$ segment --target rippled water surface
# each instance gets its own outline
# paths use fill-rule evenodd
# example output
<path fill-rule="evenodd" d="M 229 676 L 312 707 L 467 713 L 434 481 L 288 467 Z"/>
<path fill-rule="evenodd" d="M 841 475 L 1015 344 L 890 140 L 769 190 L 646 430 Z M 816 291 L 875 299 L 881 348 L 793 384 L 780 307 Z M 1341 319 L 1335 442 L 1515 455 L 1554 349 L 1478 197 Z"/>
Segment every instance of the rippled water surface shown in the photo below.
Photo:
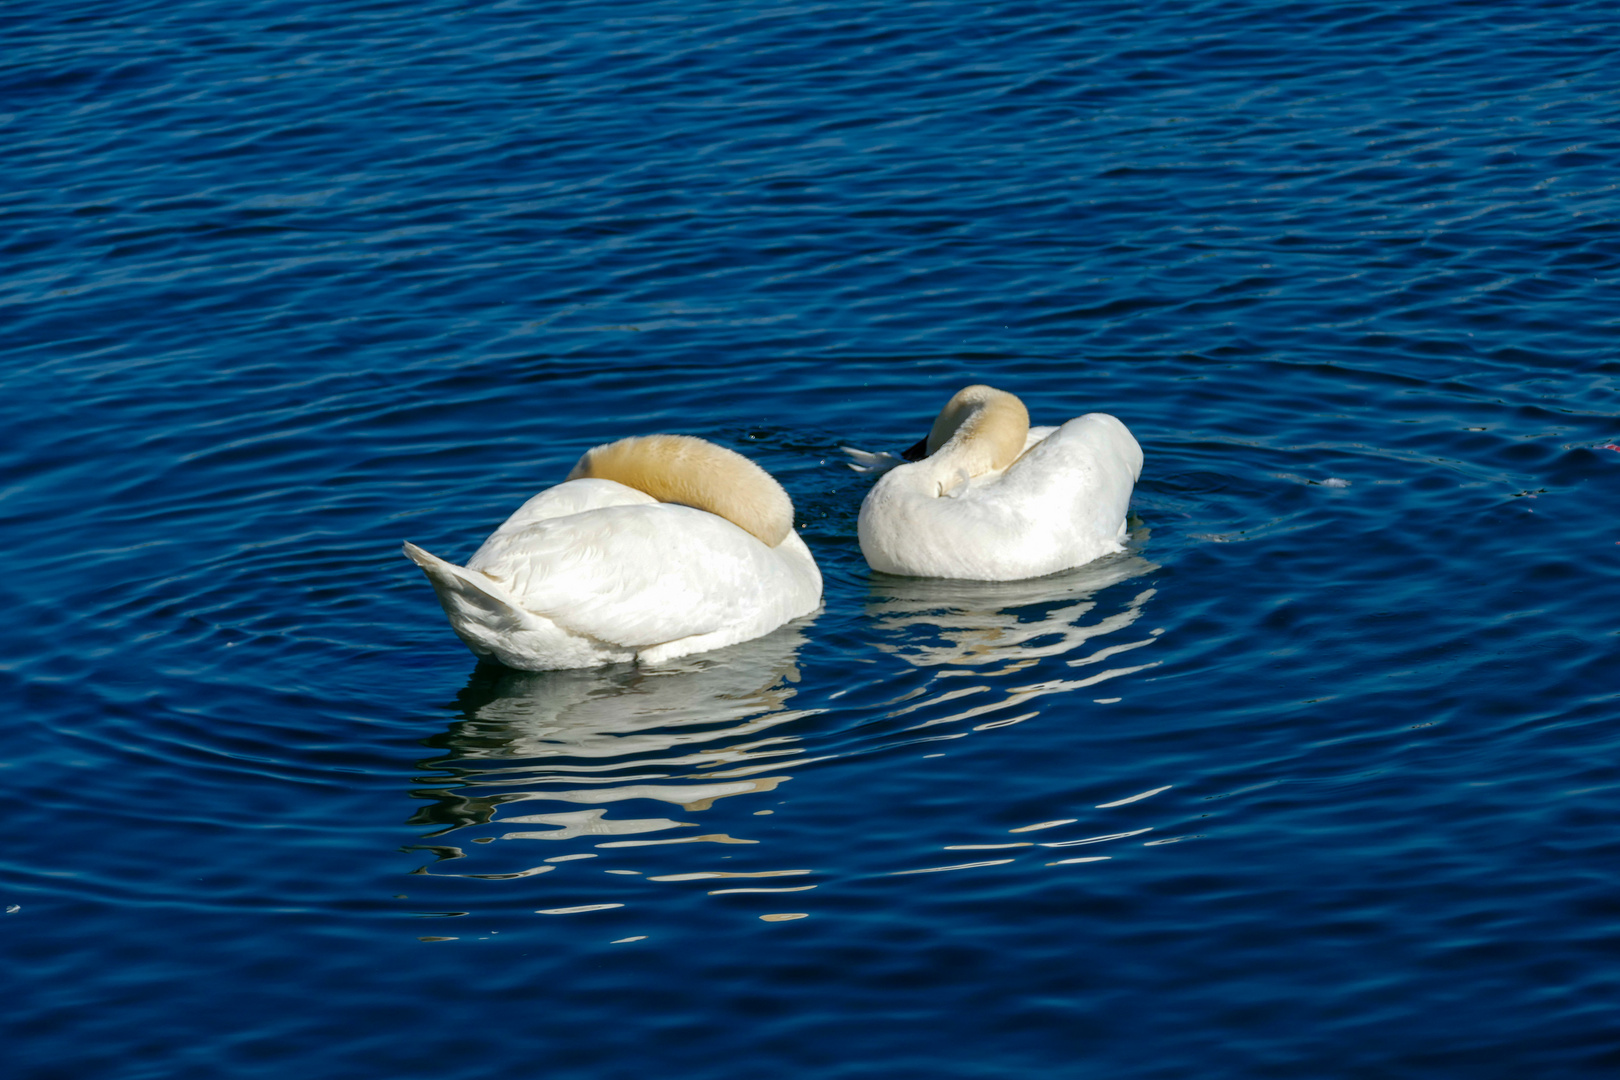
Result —
<path fill-rule="evenodd" d="M 7 842 L 0 861 L 7 1073 L 44 1078 L 1193 1077 L 1604 1077 L 1620 1069 L 1620 289 L 1620 9 L 1609 3 L 917 3 L 37 3 L 3 9 L 0 458 Z M 651 431 L 684 431 L 742 450 L 783 479 L 828 583 L 823 610 L 764 639 L 660 667 L 524 674 L 474 664 L 398 545 L 407 538 L 455 559 L 592 444 Z M 1020 393 L 1038 424 L 1103 410 L 1128 422 L 1147 454 L 1125 553 L 1051 579 L 997 586 L 885 578 L 865 569 L 853 523 L 867 480 L 842 467 L 840 446 L 898 450 L 916 440 L 951 391 L 977 380 Z"/>

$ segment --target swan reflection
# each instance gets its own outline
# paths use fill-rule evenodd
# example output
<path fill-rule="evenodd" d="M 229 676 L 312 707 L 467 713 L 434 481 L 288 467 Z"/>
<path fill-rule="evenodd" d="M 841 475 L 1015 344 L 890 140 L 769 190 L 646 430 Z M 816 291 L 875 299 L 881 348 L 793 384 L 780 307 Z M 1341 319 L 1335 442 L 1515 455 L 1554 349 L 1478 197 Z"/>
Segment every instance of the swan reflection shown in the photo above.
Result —
<path fill-rule="evenodd" d="M 595 846 L 629 847 L 678 842 L 751 843 L 722 834 L 688 835 L 673 839 L 618 839 L 694 827 L 694 823 L 671 817 L 616 814 L 620 802 L 644 807 L 648 801 L 694 813 L 730 796 L 771 791 L 788 776 L 756 774 L 776 771 L 780 758 L 801 753 L 796 737 L 770 734 L 772 729 L 818 711 L 791 708 L 799 677 L 796 657 L 805 640 L 797 624 L 746 643 L 649 668 L 626 665 L 588 670 L 522 672 L 481 665 L 456 699 L 461 718 L 430 744 L 448 753 L 423 765 L 440 773 L 429 782 L 443 785 L 414 793 L 434 801 L 411 821 L 446 826 L 436 834 L 496 821 L 509 831 L 477 840 L 609 841 Z M 512 813 L 514 803 L 536 804 L 534 813 Z"/>
<path fill-rule="evenodd" d="M 890 718 L 918 714 L 918 728 L 1003 713 L 1041 696 L 1081 689 L 1155 665 L 1154 660 L 1114 667 L 1103 662 L 1155 643 L 1162 630 L 1133 630 L 1157 590 L 1141 587 L 1121 609 L 1099 613 L 1100 593 L 1158 569 L 1158 565 L 1130 551 L 1054 576 L 1014 582 L 977 582 L 873 576 L 866 612 L 881 635 L 874 646 L 920 669 L 931 669 L 935 679 L 889 714 Z M 930 716 L 935 707 L 996 689 L 1006 691 L 1002 698 L 942 716 Z M 1036 716 L 1036 712 L 981 721 L 975 731 L 1012 724 Z M 1038 670 L 1047 677 L 1025 685 L 1013 685 L 1004 678 Z M 1100 669 L 1070 678 L 1062 669 L 1095 666 Z"/>
<path fill-rule="evenodd" d="M 414 796 L 424 801 L 413 821 L 434 837 L 417 845 L 441 860 L 416 871 L 432 878 L 522 879 L 504 893 L 549 916 L 625 908 L 635 914 L 650 899 L 674 889 L 727 895 L 727 905 L 790 890 L 814 897 L 840 868 L 803 858 L 793 817 L 768 817 L 783 795 L 741 799 L 778 790 L 811 762 L 863 760 L 852 774 L 868 778 L 894 767 L 897 791 L 939 780 L 956 784 L 978 750 L 999 752 L 996 735 L 917 754 L 893 752 L 910 744 L 952 739 L 1029 720 L 1045 710 L 1056 726 L 1103 695 L 1096 687 L 1154 666 L 1153 564 L 1133 550 L 1062 574 L 1030 581 L 989 583 L 872 577 L 852 616 L 863 641 L 811 688 L 799 680 L 806 627 L 796 624 L 759 639 L 652 668 L 629 666 L 544 672 L 479 667 L 456 697 L 453 722 L 428 743 L 437 749 Z M 1160 824 L 1119 812 L 1165 790 L 1166 778 L 1147 781 L 1075 808 L 1053 805 L 1010 831 L 1005 821 L 929 839 L 927 851 L 878 827 L 870 844 L 886 872 L 922 874 L 897 879 L 922 884 L 941 872 L 979 873 L 1061 856 L 1053 866 L 1106 860 L 1106 844 L 1147 842 L 1130 830 Z M 879 786 L 868 791 L 872 805 L 851 804 L 851 816 L 880 824 L 902 813 Z M 845 799 L 835 767 L 809 783 L 817 798 Z M 422 881 L 418 887 L 456 898 L 485 884 Z M 956 770 L 932 773 L 934 750 L 956 749 Z M 1046 746 L 1048 733 L 1022 729 L 1010 739 Z M 837 720 L 794 725 L 826 708 L 839 709 Z"/>

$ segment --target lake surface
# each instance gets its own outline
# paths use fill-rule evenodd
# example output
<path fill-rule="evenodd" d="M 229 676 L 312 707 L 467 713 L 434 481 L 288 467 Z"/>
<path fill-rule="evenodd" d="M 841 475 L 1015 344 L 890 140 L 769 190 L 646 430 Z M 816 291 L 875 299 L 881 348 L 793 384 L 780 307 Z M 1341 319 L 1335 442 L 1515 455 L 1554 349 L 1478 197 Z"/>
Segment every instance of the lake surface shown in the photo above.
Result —
<path fill-rule="evenodd" d="M 0 12 L 4 378 L 0 409 L 5 825 L 0 891 L 6 1073 L 27 1079 L 624 1077 L 1588 1078 L 1620 1070 L 1620 18 L 1613 3 L 558 3 L 20 2 Z M 764 639 L 657 668 L 523 674 L 475 664 L 399 544 L 408 539 L 455 560 L 593 444 L 660 430 L 698 435 L 743 451 L 783 480 L 827 581 L 823 610 Z M 978 380 L 1021 394 L 1038 424 L 1103 410 L 1128 423 L 1146 451 L 1126 552 L 1056 578 L 1000 586 L 881 578 L 860 559 L 854 521 L 867 481 L 842 466 L 840 446 L 898 450 L 917 440 L 952 391 Z"/>

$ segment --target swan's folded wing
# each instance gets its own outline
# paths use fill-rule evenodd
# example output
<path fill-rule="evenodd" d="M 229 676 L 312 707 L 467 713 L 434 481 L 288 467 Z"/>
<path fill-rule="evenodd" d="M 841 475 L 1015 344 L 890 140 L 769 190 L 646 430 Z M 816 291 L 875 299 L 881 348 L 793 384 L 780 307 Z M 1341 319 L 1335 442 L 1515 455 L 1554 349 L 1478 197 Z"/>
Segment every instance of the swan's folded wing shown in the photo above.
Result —
<path fill-rule="evenodd" d="M 1138 443 L 1123 423 L 1109 414 L 1091 413 L 1071 420 L 1057 428 L 1046 428 L 1044 437 L 1032 443 L 1023 455 L 1003 473 L 1000 479 L 1010 492 L 1015 490 L 1033 495 L 1046 489 L 1077 491 L 1101 486 L 1128 492 L 1140 474 L 1144 456 Z"/>
<path fill-rule="evenodd" d="M 544 520 L 569 516 L 590 510 L 623 505 L 656 505 L 657 500 L 642 492 L 611 480 L 589 478 L 568 481 L 545 490 L 529 499 L 503 523 L 496 530 L 491 539 L 522 530 Z"/>
<path fill-rule="evenodd" d="M 625 648 L 640 648 L 715 631 L 740 620 L 767 602 L 782 573 L 777 553 L 740 528 L 712 514 L 671 503 L 640 506 L 613 506 L 546 520 L 492 537 L 468 564 L 468 568 L 492 576 L 528 610 L 574 632 Z"/>
<path fill-rule="evenodd" d="M 1084 534 L 1113 537 L 1128 509 L 1134 484 L 1140 473 L 1144 457 L 1139 445 L 1124 424 L 1110 414 L 1094 413 L 1070 420 L 1030 449 L 1000 477 L 993 500 L 1040 509 L 1055 521 L 1066 521 L 1080 527 Z"/>

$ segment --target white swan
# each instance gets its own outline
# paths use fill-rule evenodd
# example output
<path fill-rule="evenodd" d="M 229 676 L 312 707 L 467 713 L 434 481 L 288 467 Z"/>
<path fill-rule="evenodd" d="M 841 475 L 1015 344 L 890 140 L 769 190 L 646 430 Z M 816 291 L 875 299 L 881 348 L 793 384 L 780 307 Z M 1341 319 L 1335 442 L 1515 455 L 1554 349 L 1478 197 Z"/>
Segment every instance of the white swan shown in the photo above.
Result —
<path fill-rule="evenodd" d="M 860 549 L 873 570 L 905 576 L 1004 581 L 1036 577 L 1074 567 L 1123 548 L 1126 511 L 1143 462 L 1142 450 L 1124 424 L 1110 414 L 1090 413 L 1056 427 L 1030 428 L 1027 409 L 1015 395 L 978 384 L 959 391 L 939 414 L 928 437 L 904 457 L 850 450 L 856 471 L 882 474 L 862 502 L 858 523 Z"/>
<path fill-rule="evenodd" d="M 622 440 L 587 451 L 563 483 L 531 498 L 487 539 L 463 568 L 406 542 L 403 553 L 425 571 L 455 631 L 474 653 L 525 670 L 579 668 L 632 660 L 650 664 L 750 640 L 818 608 L 822 578 L 811 554 L 792 527 L 793 504 L 771 475 L 742 455 L 691 436 L 656 435 Z"/>

